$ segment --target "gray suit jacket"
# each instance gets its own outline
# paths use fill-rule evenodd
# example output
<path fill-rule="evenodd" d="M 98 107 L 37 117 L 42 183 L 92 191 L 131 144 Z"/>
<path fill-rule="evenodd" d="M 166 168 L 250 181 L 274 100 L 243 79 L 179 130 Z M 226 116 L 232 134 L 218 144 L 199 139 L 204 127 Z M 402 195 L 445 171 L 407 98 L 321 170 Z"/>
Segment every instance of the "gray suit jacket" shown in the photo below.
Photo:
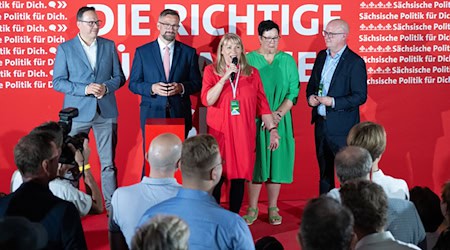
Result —
<path fill-rule="evenodd" d="M 76 37 L 59 45 L 56 56 L 53 73 L 53 88 L 57 91 L 65 93 L 63 108 L 72 107 L 78 108 L 79 112 L 78 117 L 74 118 L 73 121 L 87 122 L 92 121 L 96 113 L 97 105 L 100 107 L 101 115 L 105 118 L 116 118 L 118 113 L 115 95 L 115 91 L 125 84 L 126 80 L 119 61 L 118 54 L 113 41 L 99 37 L 97 37 L 97 58 L 95 70 L 92 70 L 86 54 L 77 35 Z M 107 92 L 100 100 L 92 95 L 85 95 L 85 87 L 92 82 L 105 84 L 107 88 Z"/>

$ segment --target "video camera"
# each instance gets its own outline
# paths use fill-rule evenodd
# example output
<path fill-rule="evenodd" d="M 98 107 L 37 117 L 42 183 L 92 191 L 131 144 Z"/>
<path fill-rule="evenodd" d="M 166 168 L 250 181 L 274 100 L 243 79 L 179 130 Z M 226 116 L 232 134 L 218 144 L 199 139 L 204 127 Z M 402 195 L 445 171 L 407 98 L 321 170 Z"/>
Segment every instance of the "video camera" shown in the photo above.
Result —
<path fill-rule="evenodd" d="M 59 163 L 64 164 L 76 164 L 74 157 L 75 155 L 74 153 L 68 145 L 68 144 L 72 144 L 77 150 L 83 151 L 83 145 L 84 139 L 88 139 L 88 135 L 85 133 L 80 133 L 74 136 L 69 136 L 72 126 L 72 119 L 78 116 L 78 109 L 70 107 L 60 110 L 59 115 L 60 119 L 58 123 L 61 128 L 62 128 L 63 132 L 63 140 L 62 151 L 61 155 L 59 159 Z"/>

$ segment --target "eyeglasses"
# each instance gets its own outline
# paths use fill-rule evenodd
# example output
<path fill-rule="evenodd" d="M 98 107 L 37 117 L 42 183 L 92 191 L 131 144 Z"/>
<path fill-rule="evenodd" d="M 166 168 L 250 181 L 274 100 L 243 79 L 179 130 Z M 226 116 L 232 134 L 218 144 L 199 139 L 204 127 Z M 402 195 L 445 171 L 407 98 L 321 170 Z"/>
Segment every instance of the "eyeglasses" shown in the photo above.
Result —
<path fill-rule="evenodd" d="M 322 35 L 325 37 L 333 38 L 334 36 L 339 35 L 343 35 L 347 33 L 338 33 L 328 32 L 324 30 L 323 32 L 322 30 Z"/>
<path fill-rule="evenodd" d="M 264 41 L 269 42 L 278 42 L 281 37 L 279 36 L 272 37 L 260 36 L 262 37 Z"/>
<path fill-rule="evenodd" d="M 87 26 L 94 27 L 94 25 L 100 26 L 101 25 L 103 21 L 101 20 L 94 21 L 90 21 L 78 20 L 80 22 L 86 23 L 89 25 Z"/>
<path fill-rule="evenodd" d="M 173 25 L 168 23 L 159 22 L 159 24 L 160 24 L 166 29 L 172 28 L 176 30 L 179 29 L 180 25 L 176 24 Z"/>

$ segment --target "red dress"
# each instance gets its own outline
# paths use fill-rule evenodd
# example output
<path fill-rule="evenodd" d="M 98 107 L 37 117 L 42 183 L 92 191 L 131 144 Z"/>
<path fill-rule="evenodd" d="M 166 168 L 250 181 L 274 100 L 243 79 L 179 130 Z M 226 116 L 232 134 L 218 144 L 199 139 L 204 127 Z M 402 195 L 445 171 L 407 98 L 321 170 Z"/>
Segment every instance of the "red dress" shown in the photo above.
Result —
<path fill-rule="evenodd" d="M 207 93 L 213 86 L 219 82 L 221 76 L 215 74 L 213 64 L 206 66 L 203 77 L 203 84 L 201 92 L 201 98 L 202 102 L 207 108 L 207 117 L 208 133 L 215 137 L 219 145 L 222 158 L 226 161 L 223 166 L 223 176 L 227 179 L 244 179 L 251 180 L 252 178 L 256 155 L 256 127 L 255 118 L 265 114 L 271 114 L 271 112 L 263 87 L 258 70 L 252 67 L 252 74 L 248 76 L 239 75 L 236 98 L 239 102 L 240 115 L 231 115 L 231 102 L 233 99 L 232 88 L 229 80 L 227 80 L 218 99 L 215 104 L 208 106 L 206 99 Z"/>

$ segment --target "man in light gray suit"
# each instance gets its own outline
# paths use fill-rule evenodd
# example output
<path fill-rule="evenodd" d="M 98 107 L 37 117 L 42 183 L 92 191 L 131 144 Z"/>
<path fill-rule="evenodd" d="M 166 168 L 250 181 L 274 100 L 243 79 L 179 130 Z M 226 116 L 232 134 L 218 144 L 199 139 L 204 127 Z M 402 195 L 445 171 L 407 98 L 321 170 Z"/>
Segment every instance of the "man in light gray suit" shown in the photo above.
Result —
<path fill-rule="evenodd" d="M 93 128 L 102 169 L 101 174 L 102 189 L 106 207 L 109 212 L 111 197 L 117 186 L 116 169 L 114 161 L 117 138 L 117 119 L 118 113 L 115 95 L 115 91 L 125 84 L 125 78 L 119 60 L 118 54 L 113 41 L 98 37 L 98 33 L 101 23 L 94 8 L 85 6 L 79 9 L 77 15 L 77 25 L 79 32 L 76 37 L 61 44 L 57 50 L 53 74 L 53 85 L 55 90 L 65 93 L 63 108 L 74 107 L 79 110 L 79 116 L 73 119 L 72 129 L 69 135 L 73 135 L 83 132 L 87 133 Z"/>

